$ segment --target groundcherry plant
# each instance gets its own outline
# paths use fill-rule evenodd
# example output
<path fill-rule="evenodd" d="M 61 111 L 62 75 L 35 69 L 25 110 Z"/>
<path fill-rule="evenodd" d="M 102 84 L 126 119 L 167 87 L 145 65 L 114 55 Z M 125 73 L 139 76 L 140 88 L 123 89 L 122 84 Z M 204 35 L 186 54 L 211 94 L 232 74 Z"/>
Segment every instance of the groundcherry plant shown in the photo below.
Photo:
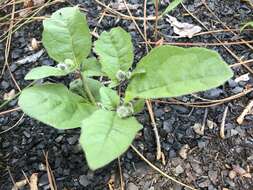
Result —
<path fill-rule="evenodd" d="M 109 163 L 127 150 L 138 132 L 142 129 L 142 125 L 133 116 L 144 108 L 144 99 L 175 97 L 209 89 L 221 85 L 233 75 L 231 70 L 218 54 L 214 51 L 202 48 L 184 48 L 166 45 L 154 48 L 140 60 L 135 69 L 131 68 L 134 58 L 133 47 L 130 34 L 119 27 L 101 33 L 100 37 L 94 43 L 94 52 L 98 58 L 91 56 L 92 40 L 85 16 L 81 13 L 77 7 L 67 7 L 57 11 L 43 22 L 44 30 L 42 36 L 42 42 L 49 56 L 57 62 L 56 67 L 42 66 L 33 69 L 25 76 L 25 80 L 36 80 L 52 76 L 61 77 L 70 74 L 77 76 L 67 87 L 62 84 L 49 83 L 39 84 L 24 89 L 19 98 L 19 104 L 23 111 L 29 116 L 58 129 L 66 129 L 81 128 L 80 144 L 85 153 L 87 162 L 90 168 L 94 170 L 102 167 Z M 115 91 L 123 83 L 128 84 L 124 93 Z M 103 82 L 97 80 L 103 78 Z"/>

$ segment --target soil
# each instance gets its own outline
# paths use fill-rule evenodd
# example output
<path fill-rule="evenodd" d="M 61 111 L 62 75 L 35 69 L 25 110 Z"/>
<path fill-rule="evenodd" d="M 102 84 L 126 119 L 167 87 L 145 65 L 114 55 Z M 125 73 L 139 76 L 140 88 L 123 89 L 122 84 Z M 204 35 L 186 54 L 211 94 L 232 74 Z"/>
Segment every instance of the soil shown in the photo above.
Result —
<path fill-rule="evenodd" d="M 214 106 L 193 107 L 190 103 L 204 101 L 194 95 L 190 95 L 153 103 L 153 108 L 161 141 L 162 151 L 165 157 L 165 164 L 156 160 L 156 145 L 149 115 L 146 109 L 138 115 L 138 119 L 145 127 L 136 138 L 133 144 L 143 155 L 169 175 L 197 189 L 220 190 L 253 190 L 253 178 L 251 177 L 253 170 L 253 115 L 247 115 L 242 125 L 238 125 L 236 120 L 249 102 L 253 97 L 253 91 L 239 97 Z M 52 170 L 59 190 L 71 190 L 92 189 L 96 190 L 109 189 L 120 189 L 120 179 L 118 161 L 114 161 L 105 167 L 96 171 L 91 171 L 87 166 L 84 155 L 78 144 L 80 129 L 62 131 L 54 129 L 30 118 L 25 115 L 18 125 L 6 132 L 2 132 L 15 124 L 22 117 L 22 111 L 14 111 L 10 113 L 0 115 L 0 190 L 10 190 L 13 185 L 10 175 L 16 182 L 25 179 L 24 174 L 29 177 L 34 173 L 38 173 L 38 188 L 44 190 L 50 189 L 46 168 L 45 158 L 43 152 L 48 152 L 48 161 Z M 39 65 L 55 65 L 45 52 L 33 62 L 18 64 L 18 60 L 38 52 L 44 47 L 40 44 L 38 50 L 29 50 L 32 37 L 41 40 L 42 24 L 41 20 L 33 20 L 13 33 L 9 59 L 10 69 L 21 89 L 27 86 L 30 82 L 24 80 L 24 76 L 30 69 Z M 120 26 L 131 33 L 135 48 L 135 65 L 146 52 L 146 49 L 142 39 L 131 20 L 119 17 L 105 16 L 99 24 L 99 20 L 104 10 L 96 1 L 88 0 L 73 0 L 62 3 L 56 3 L 40 11 L 37 16 L 49 15 L 61 7 L 79 4 L 87 15 L 89 25 L 92 31 L 97 26 L 97 34 L 116 26 Z M 130 149 L 120 158 L 125 190 L 160 190 L 167 189 L 180 190 L 184 188 L 164 177 L 146 164 L 136 153 Z M 205 2 L 217 17 L 229 28 L 238 29 L 243 23 L 252 19 L 253 8 L 246 1 L 230 0 L 210 0 Z M 171 38 L 176 35 L 164 17 L 158 22 L 159 38 L 164 38 L 164 42 L 200 43 L 217 43 L 217 40 L 234 42 L 244 40 L 252 40 L 252 33 L 249 29 L 241 33 L 235 31 L 237 35 L 227 32 L 198 35 L 190 39 L 186 38 Z M 221 87 L 197 94 L 203 98 L 214 100 L 232 96 L 252 87 L 253 78 L 251 73 L 248 80 L 237 83 L 233 79 L 250 72 L 241 65 L 233 68 L 235 74 L 233 78 Z M 210 30 L 225 29 L 217 18 L 213 16 L 201 0 L 189 0 L 184 3 L 185 7 Z M 243 44 L 226 46 L 241 59 L 248 60 L 253 58 L 253 50 Z M 18 91 L 7 69 L 0 80 L 0 97 L 14 89 Z M 170 14 L 181 21 L 201 25 L 180 5 Z M 218 51 L 228 64 L 233 64 L 239 62 L 222 45 L 218 44 L 205 47 Z M 131 11 L 135 17 L 143 17 L 143 0 L 128 0 L 129 4 L 141 5 Z M 225 121 L 225 139 L 220 138 L 220 128 L 225 108 L 228 107 L 228 111 Z M 148 40 L 155 42 L 154 33 L 154 22 L 150 21 L 147 27 Z M 4 64 L 4 57 L 5 41 L 0 41 L 0 71 Z M 51 78 L 43 81 L 60 82 L 67 84 L 74 76 L 70 76 L 63 79 Z M 199 123 L 205 125 L 204 135 L 197 134 L 193 126 Z M 4 111 L 17 107 L 17 99 L 14 99 L 0 110 Z M 155 10 L 152 2 L 148 1 L 147 10 L 147 15 L 155 15 Z M 0 10 L 0 16 L 11 12 L 12 6 L 8 6 Z M 162 0 L 158 10 L 163 11 L 170 0 Z M 0 34 L 4 33 L 8 28 L 8 24 L 1 25 Z M 143 22 L 138 20 L 139 27 L 143 30 Z M 184 148 L 188 146 L 189 150 L 183 155 Z M 20 10 L 22 5 L 16 5 L 16 10 Z M 126 9 L 119 12 L 128 15 Z M 20 189 L 30 189 L 26 185 Z M 178 104 L 179 100 L 186 105 Z M 103 2 L 109 5 L 109 0 Z M 113 187 L 108 184 L 114 182 Z"/>

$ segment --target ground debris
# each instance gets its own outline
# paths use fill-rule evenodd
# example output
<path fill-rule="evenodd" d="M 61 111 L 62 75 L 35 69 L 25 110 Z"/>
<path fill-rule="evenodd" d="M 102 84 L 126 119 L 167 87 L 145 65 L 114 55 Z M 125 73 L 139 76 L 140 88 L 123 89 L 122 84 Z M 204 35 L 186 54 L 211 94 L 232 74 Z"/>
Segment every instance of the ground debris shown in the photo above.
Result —
<path fill-rule="evenodd" d="M 166 22 L 167 20 L 171 25 L 172 26 L 175 33 L 179 35 L 179 37 L 186 37 L 191 38 L 196 34 L 198 33 L 203 29 L 199 26 L 187 23 L 180 22 L 174 17 L 169 15 L 165 15 L 167 16 Z"/>
<path fill-rule="evenodd" d="M 195 123 L 193 127 L 192 127 L 195 132 L 196 133 L 200 135 L 204 135 L 204 125 L 203 125 L 199 123 Z"/>
<path fill-rule="evenodd" d="M 181 158 L 186 159 L 187 157 L 188 152 L 190 149 L 189 145 L 188 144 L 184 144 L 186 145 L 183 145 L 179 151 L 179 154 Z"/>
<path fill-rule="evenodd" d="M 3 100 L 8 100 L 6 101 L 13 99 L 15 96 L 15 89 L 13 89 L 7 93 L 6 92 L 3 96 Z"/>
<path fill-rule="evenodd" d="M 11 190 L 16 190 L 22 188 L 27 184 L 27 180 L 25 179 L 22 180 L 17 182 L 16 182 L 14 186 L 13 186 Z"/>
<path fill-rule="evenodd" d="M 120 0 L 117 1 L 119 2 L 111 3 L 111 7 L 114 9 L 119 10 L 117 11 L 122 11 L 127 10 L 126 6 L 125 6 L 124 2 L 123 2 Z M 127 7 L 131 10 L 135 10 L 142 6 L 141 4 L 127 4 Z"/>
<path fill-rule="evenodd" d="M 243 123 L 244 119 L 245 116 L 249 113 L 250 113 L 251 110 L 253 106 L 253 101 L 252 99 L 249 103 L 238 118 L 237 119 L 237 123 L 241 125 Z"/>
<path fill-rule="evenodd" d="M 20 65 L 21 65 L 29 63 L 33 63 L 37 61 L 42 55 L 44 52 L 43 48 L 42 50 L 39 51 L 34 54 L 28 56 L 17 61 L 15 62 Z"/>
<path fill-rule="evenodd" d="M 233 165 L 232 168 L 233 166 L 233 171 L 237 174 L 242 177 L 251 178 L 252 177 L 251 174 L 244 169 L 238 165 Z"/>

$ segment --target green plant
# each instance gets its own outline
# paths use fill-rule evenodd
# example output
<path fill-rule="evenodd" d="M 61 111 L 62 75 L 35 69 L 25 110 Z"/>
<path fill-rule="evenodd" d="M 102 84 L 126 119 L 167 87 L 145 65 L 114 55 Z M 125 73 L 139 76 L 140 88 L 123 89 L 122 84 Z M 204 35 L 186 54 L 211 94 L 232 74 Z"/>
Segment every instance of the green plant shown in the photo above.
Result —
<path fill-rule="evenodd" d="M 253 27 L 253 21 L 249 21 L 251 22 L 248 22 L 244 25 L 242 26 L 240 30 L 241 32 L 246 28 L 250 26 L 251 27 Z"/>
<path fill-rule="evenodd" d="M 132 72 L 130 71 L 134 58 L 133 47 L 130 34 L 118 27 L 108 32 L 103 32 L 94 44 L 94 52 L 98 55 L 99 61 L 94 57 L 90 56 L 92 44 L 89 29 L 85 17 L 76 7 L 61 8 L 43 22 L 44 29 L 42 42 L 50 57 L 58 62 L 57 67 L 43 66 L 32 69 L 26 76 L 26 80 L 36 80 L 51 76 L 64 76 L 73 72 L 80 77 L 70 83 L 69 88 L 61 84 L 48 83 L 35 85 L 23 90 L 19 98 L 19 105 L 26 114 L 46 124 L 59 129 L 69 129 L 81 127 L 80 143 L 85 153 L 90 169 L 97 169 L 107 164 L 122 154 L 130 145 L 138 131 L 142 129 L 142 125 L 135 119 L 134 115 L 143 109 L 145 99 L 174 97 L 209 89 L 220 85 L 232 76 L 232 71 L 216 52 L 202 48 L 185 48 L 170 46 L 161 46 L 153 49 L 150 53 L 143 57 Z M 129 81 L 124 96 L 120 96 L 115 89 L 120 83 Z M 99 81 L 91 77 L 103 76 L 109 80 L 109 85 L 105 86 Z"/>

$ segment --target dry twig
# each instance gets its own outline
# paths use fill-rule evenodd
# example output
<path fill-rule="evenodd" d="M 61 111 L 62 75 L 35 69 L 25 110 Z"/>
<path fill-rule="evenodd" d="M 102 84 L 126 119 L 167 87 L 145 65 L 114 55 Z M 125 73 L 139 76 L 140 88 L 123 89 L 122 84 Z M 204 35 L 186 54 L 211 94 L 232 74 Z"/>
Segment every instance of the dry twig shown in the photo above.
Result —
<path fill-rule="evenodd" d="M 225 122 L 227 115 L 228 110 L 228 106 L 227 105 L 224 111 L 221 124 L 220 129 L 220 136 L 223 140 L 225 137 Z"/>
<path fill-rule="evenodd" d="M 146 100 L 146 103 L 150 117 L 153 129 L 155 135 L 156 143 L 157 151 L 156 155 L 156 159 L 159 160 L 162 158 L 162 152 L 161 150 L 160 139 L 156 124 L 152 108 L 152 105 L 150 101 L 148 100 Z"/>
<path fill-rule="evenodd" d="M 238 118 L 237 119 L 237 123 L 241 125 L 243 123 L 245 116 L 249 113 L 250 113 L 251 110 L 253 106 L 253 101 L 252 99 L 249 103 Z"/>

